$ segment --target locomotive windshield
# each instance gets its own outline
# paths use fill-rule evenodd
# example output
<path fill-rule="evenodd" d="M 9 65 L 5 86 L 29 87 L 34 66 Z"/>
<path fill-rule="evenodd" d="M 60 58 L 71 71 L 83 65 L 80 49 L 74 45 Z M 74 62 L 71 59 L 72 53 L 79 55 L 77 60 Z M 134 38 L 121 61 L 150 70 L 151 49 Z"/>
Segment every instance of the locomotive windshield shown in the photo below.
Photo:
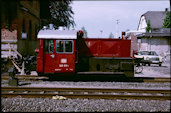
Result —
<path fill-rule="evenodd" d="M 73 53 L 73 41 L 71 40 L 56 40 L 56 52 L 59 53 Z"/>
<path fill-rule="evenodd" d="M 72 44 L 73 46 L 73 41 L 65 41 L 65 52 L 72 52 L 72 47 L 73 49 Z"/>
<path fill-rule="evenodd" d="M 56 52 L 64 52 L 63 49 L 64 51 L 63 41 L 61 41 L 57 40 L 56 43 Z"/>

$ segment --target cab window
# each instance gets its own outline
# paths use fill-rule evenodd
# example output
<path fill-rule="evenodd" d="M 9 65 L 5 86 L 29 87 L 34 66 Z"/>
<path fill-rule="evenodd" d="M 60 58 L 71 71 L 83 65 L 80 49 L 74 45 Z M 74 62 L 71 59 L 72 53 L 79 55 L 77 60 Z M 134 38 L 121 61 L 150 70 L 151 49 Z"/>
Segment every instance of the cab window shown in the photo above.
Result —
<path fill-rule="evenodd" d="M 73 41 L 71 40 L 56 40 L 56 52 L 59 53 L 73 53 Z"/>
<path fill-rule="evenodd" d="M 72 47 L 73 43 L 72 41 L 65 41 L 65 52 L 72 52 L 72 51 L 73 45 Z"/>
<path fill-rule="evenodd" d="M 61 41 L 57 40 L 56 43 L 56 52 L 64 52 L 64 44 L 63 46 L 64 41 Z"/>
<path fill-rule="evenodd" d="M 54 41 L 52 40 L 45 40 L 45 45 L 44 43 L 45 47 L 45 52 L 48 53 L 53 53 L 53 49 Z"/>

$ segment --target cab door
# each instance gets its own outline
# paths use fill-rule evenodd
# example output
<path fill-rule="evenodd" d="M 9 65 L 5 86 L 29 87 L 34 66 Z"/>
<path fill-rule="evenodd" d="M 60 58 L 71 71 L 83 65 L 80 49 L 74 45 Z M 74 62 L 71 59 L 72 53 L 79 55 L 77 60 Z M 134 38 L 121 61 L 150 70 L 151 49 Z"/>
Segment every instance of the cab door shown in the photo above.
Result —
<path fill-rule="evenodd" d="M 58 73 L 74 73 L 75 71 L 75 41 L 73 40 L 56 40 L 56 51 L 55 60 L 56 58 L 55 63 L 55 72 Z"/>
<path fill-rule="evenodd" d="M 54 40 L 45 40 L 44 43 L 44 73 L 54 73 L 54 69 L 55 55 L 55 45 Z"/>

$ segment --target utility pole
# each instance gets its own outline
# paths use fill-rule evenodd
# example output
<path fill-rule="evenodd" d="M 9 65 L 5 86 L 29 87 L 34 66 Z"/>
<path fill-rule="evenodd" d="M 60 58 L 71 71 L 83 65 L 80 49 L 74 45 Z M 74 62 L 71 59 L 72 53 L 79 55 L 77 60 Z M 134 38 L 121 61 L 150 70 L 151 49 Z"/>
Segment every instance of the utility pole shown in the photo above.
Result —
<path fill-rule="evenodd" d="M 149 46 L 150 46 L 149 51 L 151 51 L 151 42 L 152 34 L 152 30 L 149 31 L 150 34 L 149 43 L 150 41 Z"/>

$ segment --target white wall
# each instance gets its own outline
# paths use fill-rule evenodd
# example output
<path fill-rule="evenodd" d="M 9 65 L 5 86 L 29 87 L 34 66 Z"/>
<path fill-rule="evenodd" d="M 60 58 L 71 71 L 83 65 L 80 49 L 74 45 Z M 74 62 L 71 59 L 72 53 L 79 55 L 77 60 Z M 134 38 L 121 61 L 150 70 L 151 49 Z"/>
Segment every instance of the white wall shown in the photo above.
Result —
<path fill-rule="evenodd" d="M 147 24 L 144 16 L 143 16 L 140 18 L 140 22 L 138 27 L 138 31 L 141 32 L 146 32 L 146 30 Z"/>
<path fill-rule="evenodd" d="M 170 49 L 169 40 L 168 42 L 167 38 L 163 37 L 153 37 L 155 38 L 151 38 L 150 40 L 147 38 L 142 38 L 141 40 L 141 44 L 140 51 L 145 51 L 150 50 L 150 47 L 151 49 L 151 51 L 156 51 L 157 53 L 158 54 L 162 56 L 166 54 L 170 53 Z M 151 47 L 150 46 L 151 43 Z"/>

